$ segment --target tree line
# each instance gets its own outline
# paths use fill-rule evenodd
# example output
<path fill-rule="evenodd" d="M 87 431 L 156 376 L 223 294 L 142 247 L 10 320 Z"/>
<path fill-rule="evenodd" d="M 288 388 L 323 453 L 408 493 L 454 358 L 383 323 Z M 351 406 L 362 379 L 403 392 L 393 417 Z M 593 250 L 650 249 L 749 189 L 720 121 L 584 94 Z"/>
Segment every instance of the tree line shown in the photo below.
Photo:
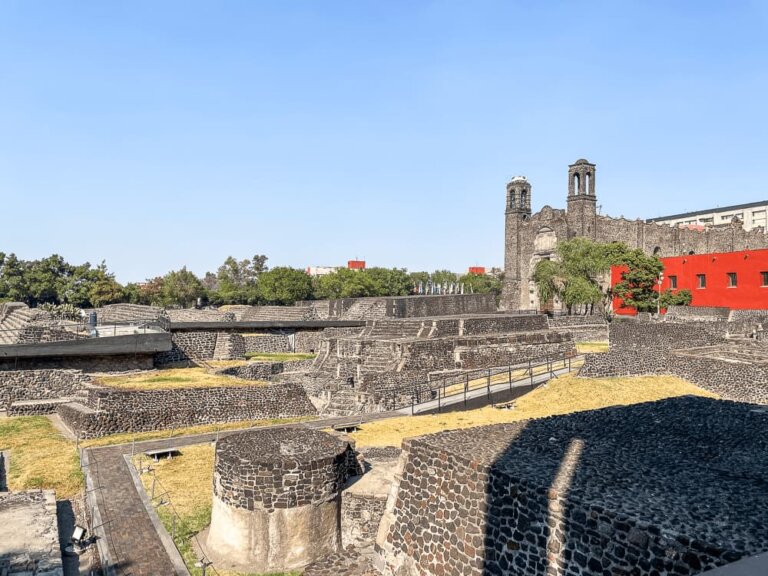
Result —
<path fill-rule="evenodd" d="M 238 260 L 231 256 L 214 272 L 208 272 L 201 278 L 185 267 L 139 283 L 119 284 L 104 262 L 94 267 L 89 263 L 74 265 L 55 254 L 39 260 L 21 260 L 14 255 L 0 252 L 0 302 L 17 301 L 27 303 L 30 307 L 67 305 L 79 308 L 92 308 L 114 303 L 130 303 L 169 307 L 191 307 L 200 302 L 206 305 L 243 304 L 254 305 L 291 305 L 300 300 L 345 298 L 372 296 L 402 296 L 414 293 L 420 283 L 424 286 L 429 282 L 436 284 L 464 283 L 466 292 L 501 294 L 502 275 L 457 274 L 446 270 L 409 273 L 406 269 L 370 268 L 362 270 L 341 269 L 323 276 L 311 277 L 302 270 L 281 266 L 269 269 L 266 255 L 256 255 L 249 259 Z"/>

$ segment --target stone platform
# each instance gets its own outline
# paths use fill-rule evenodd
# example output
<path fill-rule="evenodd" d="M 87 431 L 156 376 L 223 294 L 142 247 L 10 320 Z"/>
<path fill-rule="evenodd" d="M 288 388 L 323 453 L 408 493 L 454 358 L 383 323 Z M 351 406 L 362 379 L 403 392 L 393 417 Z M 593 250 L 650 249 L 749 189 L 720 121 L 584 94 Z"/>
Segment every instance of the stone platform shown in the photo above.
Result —
<path fill-rule="evenodd" d="M 439 433 L 405 441 L 397 497 L 389 500 L 376 545 L 386 574 L 428 575 L 445 574 L 477 575 L 511 573 L 534 576 L 542 574 L 648 576 L 655 574 L 694 574 L 768 550 L 768 411 L 755 405 L 693 397 L 684 397 L 626 407 L 619 407 L 510 424 Z"/>

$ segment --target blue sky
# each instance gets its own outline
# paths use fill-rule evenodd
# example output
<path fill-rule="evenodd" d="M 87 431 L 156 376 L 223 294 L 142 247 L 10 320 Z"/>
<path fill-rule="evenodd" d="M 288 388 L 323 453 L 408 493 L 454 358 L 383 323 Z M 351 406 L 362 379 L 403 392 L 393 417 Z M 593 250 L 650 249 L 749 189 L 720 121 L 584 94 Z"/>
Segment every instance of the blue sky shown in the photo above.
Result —
<path fill-rule="evenodd" d="M 0 250 L 35 259 L 56 252 L 75 262 L 105 260 L 120 281 L 139 281 L 185 265 L 198 274 L 215 269 L 227 256 L 269 255 L 269 265 L 333 265 L 358 256 L 372 265 L 406 267 L 411 270 L 503 265 L 504 186 L 510 177 L 523 173 L 533 184 L 533 208 L 565 205 L 567 165 L 582 156 L 597 164 L 596 187 L 602 211 L 613 216 L 648 217 L 768 198 L 768 2 L 414 1 L 146 1 L 116 2 L 0 0 Z"/>

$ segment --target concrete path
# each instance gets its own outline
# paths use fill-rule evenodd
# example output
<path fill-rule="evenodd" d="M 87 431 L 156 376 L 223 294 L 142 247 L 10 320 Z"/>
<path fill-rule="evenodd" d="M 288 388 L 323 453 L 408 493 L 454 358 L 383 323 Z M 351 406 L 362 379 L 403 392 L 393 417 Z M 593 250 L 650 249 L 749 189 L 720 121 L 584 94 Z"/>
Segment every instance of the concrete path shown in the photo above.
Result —
<path fill-rule="evenodd" d="M 112 446 L 86 449 L 82 452 L 88 477 L 89 503 L 94 509 L 94 525 L 103 524 L 95 532 L 100 539 L 99 544 L 103 562 L 109 565 L 109 573 L 118 576 L 174 576 L 182 574 L 174 564 L 162 543 L 132 479 L 125 456 L 134 450 L 137 454 L 148 450 L 179 447 L 215 441 L 217 433 L 210 433 Z M 396 412 L 387 412 L 326 419 L 303 423 L 271 426 L 325 428 L 341 424 L 353 424 L 401 415 Z M 245 431 L 241 429 L 219 432 L 219 438 Z"/>

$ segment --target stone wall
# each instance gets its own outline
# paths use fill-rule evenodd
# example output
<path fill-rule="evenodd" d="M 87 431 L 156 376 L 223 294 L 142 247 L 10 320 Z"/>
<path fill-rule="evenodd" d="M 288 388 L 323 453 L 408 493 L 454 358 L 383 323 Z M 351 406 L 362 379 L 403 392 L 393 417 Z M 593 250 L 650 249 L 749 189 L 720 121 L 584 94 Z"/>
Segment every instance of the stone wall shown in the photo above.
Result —
<path fill-rule="evenodd" d="M 89 387 L 87 405 L 66 404 L 59 407 L 58 412 L 64 422 L 82 438 L 89 438 L 124 432 L 135 432 L 184 427 L 197 425 L 274 418 L 283 418 L 315 415 L 316 411 L 301 386 L 289 382 L 269 385 L 255 385 L 209 388 L 192 388 L 149 390 L 121 390 L 93 386 Z"/>
<path fill-rule="evenodd" d="M 549 328 L 561 328 L 575 326 L 586 326 L 590 325 L 603 326 L 607 326 L 608 324 L 604 317 L 600 315 L 578 315 L 574 316 L 554 316 L 549 318 L 548 322 Z"/>
<path fill-rule="evenodd" d="M 719 320 L 724 321 L 729 318 L 730 309 L 726 307 L 710 307 L 688 306 L 670 306 L 665 315 L 665 319 L 669 320 L 678 319 L 686 321 L 697 320 Z"/>
<path fill-rule="evenodd" d="M 169 320 L 165 310 L 157 307 L 133 304 L 111 304 L 95 310 L 97 312 L 99 324 L 128 323 L 132 322 L 151 321 L 167 324 Z"/>
<path fill-rule="evenodd" d="M 381 519 L 385 510 L 386 502 L 386 496 L 379 497 L 371 495 L 363 495 L 344 493 L 342 497 L 341 510 L 342 544 L 344 548 L 348 546 L 358 546 L 368 544 L 375 539 Z"/>
<path fill-rule="evenodd" d="M 271 511 L 281 508 L 293 508 L 326 501 L 336 497 L 347 478 L 350 446 L 338 437 L 314 430 L 299 428 L 274 428 L 228 436 L 217 443 L 214 477 L 214 495 L 227 505 L 248 510 L 260 510 Z"/>
<path fill-rule="evenodd" d="M 46 400 L 73 396 L 79 391 L 83 389 L 84 385 L 90 382 L 90 377 L 77 370 L 66 370 L 44 369 L 38 370 L 0 371 L 0 406 L 7 408 L 12 402 L 27 400 Z"/>
<path fill-rule="evenodd" d="M 646 350 L 639 348 L 634 350 L 630 349 L 612 349 L 608 354 L 587 354 L 584 365 L 579 373 L 579 377 L 590 378 L 599 378 L 623 376 L 658 375 L 674 375 L 726 399 L 737 401 L 764 404 L 768 403 L 768 367 L 752 363 L 732 361 L 680 353 L 663 354 L 655 350 Z"/>
<path fill-rule="evenodd" d="M 152 370 L 155 366 L 155 355 L 151 354 L 124 354 L 126 355 L 47 357 L 0 358 L 0 373 L 5 370 L 32 370 L 36 369 L 79 370 L 90 373 L 97 372 L 121 372 L 137 370 Z"/>
<path fill-rule="evenodd" d="M 724 342 L 727 331 L 727 325 L 723 322 L 692 323 L 658 322 L 642 322 L 622 320 L 611 322 L 609 334 L 611 348 L 646 349 L 668 350 L 713 345 Z"/>
<path fill-rule="evenodd" d="M 284 363 L 280 362 L 250 362 L 245 365 L 222 368 L 216 371 L 217 373 L 247 380 L 262 381 L 268 380 L 277 374 L 281 374 L 284 370 Z"/>
<path fill-rule="evenodd" d="M 320 342 L 322 335 L 322 331 L 318 330 L 297 330 L 295 333 L 294 352 L 299 353 L 317 353 L 320 348 Z"/>
<path fill-rule="evenodd" d="M 290 340 L 288 334 L 261 333 L 255 334 L 243 334 L 245 349 L 245 353 L 282 353 L 291 352 Z"/>
<path fill-rule="evenodd" d="M 388 500 L 376 542 L 380 568 L 389 576 L 485 575 L 490 574 L 593 576 L 599 574 L 654 576 L 661 574 L 693 575 L 768 548 L 768 531 L 762 519 L 768 511 L 768 497 L 762 487 L 768 464 L 762 441 L 768 431 L 768 420 L 747 405 L 689 397 L 500 425 L 445 432 L 405 440 L 394 489 Z"/>
<path fill-rule="evenodd" d="M 162 352 L 155 355 L 155 363 L 160 366 L 178 363 L 194 363 L 195 360 L 213 360 L 215 352 L 218 332 L 213 330 L 206 330 L 202 331 L 176 331 L 172 333 L 172 350 L 167 352 Z"/>

